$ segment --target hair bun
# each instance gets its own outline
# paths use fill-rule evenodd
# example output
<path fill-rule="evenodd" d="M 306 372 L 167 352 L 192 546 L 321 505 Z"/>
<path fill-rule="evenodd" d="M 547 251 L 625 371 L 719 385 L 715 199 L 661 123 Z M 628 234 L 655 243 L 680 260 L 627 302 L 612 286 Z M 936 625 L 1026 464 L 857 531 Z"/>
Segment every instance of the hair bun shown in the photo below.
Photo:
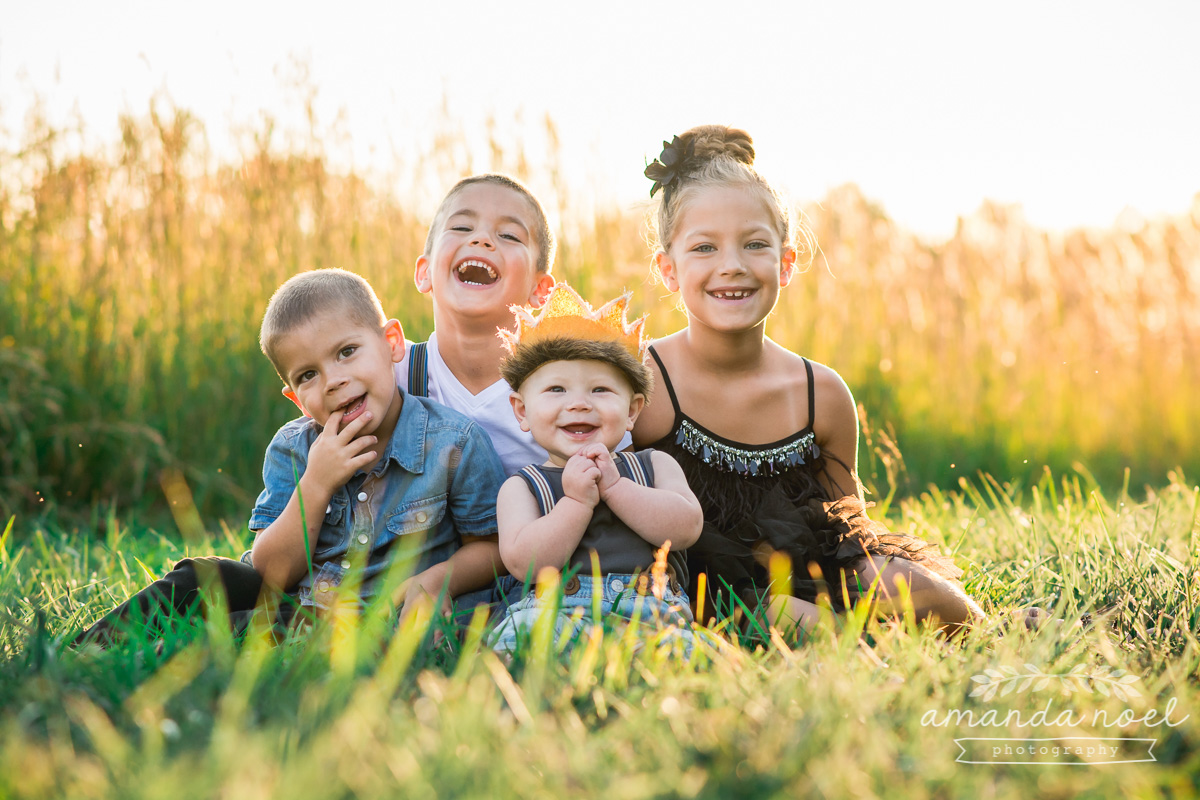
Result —
<path fill-rule="evenodd" d="M 752 138 L 746 131 L 722 125 L 705 125 L 692 128 L 680 136 L 680 140 L 688 147 L 693 149 L 697 157 L 708 160 L 724 156 L 749 166 L 753 165 L 755 154 Z"/>

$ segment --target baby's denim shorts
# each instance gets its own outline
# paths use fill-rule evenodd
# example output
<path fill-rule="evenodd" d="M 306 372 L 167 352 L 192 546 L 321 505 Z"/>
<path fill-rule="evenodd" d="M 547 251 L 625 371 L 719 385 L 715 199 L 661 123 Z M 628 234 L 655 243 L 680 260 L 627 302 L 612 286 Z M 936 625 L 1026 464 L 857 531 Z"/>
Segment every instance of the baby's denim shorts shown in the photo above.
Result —
<path fill-rule="evenodd" d="M 638 580 L 647 576 L 609 573 L 598 583 L 593 575 L 578 575 L 568 578 L 562 585 L 562 601 L 555 619 L 555 642 L 560 647 L 565 646 L 564 637 L 575 642 L 582 641 L 597 620 L 593 618 L 593 593 L 601 595 L 600 616 L 611 625 L 635 623 L 643 627 L 646 636 L 656 637 L 662 643 L 678 640 L 682 642 L 685 654 L 690 654 L 694 640 L 692 631 L 693 617 L 687 595 L 675 580 L 668 581 L 660 600 L 647 590 L 644 594 L 638 592 Z M 488 639 L 489 645 L 498 652 L 510 653 L 517 649 L 519 640 L 526 640 L 536 621 L 547 606 L 558 602 L 558 591 L 540 598 L 531 590 L 527 595 L 509 606 L 507 612 Z M 667 636 L 657 637 L 660 631 L 668 631 Z"/>

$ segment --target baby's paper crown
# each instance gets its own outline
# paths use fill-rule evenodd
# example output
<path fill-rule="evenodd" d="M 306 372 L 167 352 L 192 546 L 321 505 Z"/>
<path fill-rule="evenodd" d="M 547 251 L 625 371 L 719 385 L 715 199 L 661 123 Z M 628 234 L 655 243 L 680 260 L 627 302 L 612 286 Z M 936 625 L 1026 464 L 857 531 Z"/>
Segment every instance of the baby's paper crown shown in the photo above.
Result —
<path fill-rule="evenodd" d="M 571 338 L 594 341 L 613 341 L 619 343 L 640 362 L 644 359 L 647 343 L 644 331 L 645 315 L 630 323 L 626 318 L 631 292 L 626 293 L 595 310 L 574 290 L 567 283 L 559 282 L 554 287 L 548 299 L 536 317 L 526 307 L 512 306 L 517 322 L 515 332 L 501 329 L 497 332 L 510 354 L 520 345 L 556 338 Z"/>

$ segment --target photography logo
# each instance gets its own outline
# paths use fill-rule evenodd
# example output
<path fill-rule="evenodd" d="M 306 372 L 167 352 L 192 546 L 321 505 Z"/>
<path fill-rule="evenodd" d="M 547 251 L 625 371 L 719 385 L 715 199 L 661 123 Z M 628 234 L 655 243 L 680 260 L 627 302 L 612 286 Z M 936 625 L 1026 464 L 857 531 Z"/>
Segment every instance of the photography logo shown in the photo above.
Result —
<path fill-rule="evenodd" d="M 1144 727 L 1151 733 L 1164 724 L 1173 729 L 1191 716 L 1175 718 L 1177 699 L 1170 698 L 1161 712 L 1153 707 L 1139 713 L 1129 708 L 1115 714 L 1109 707 L 1084 711 L 1074 708 L 1055 709 L 1055 696 L 1099 699 L 1114 698 L 1128 703 L 1142 698 L 1137 676 L 1118 669 L 1080 665 L 1063 674 L 1048 673 L 1028 662 L 1021 671 L 1011 666 L 989 669 L 970 678 L 976 685 L 970 694 L 986 704 L 1002 697 L 1015 704 L 1018 696 L 1028 694 L 1048 698 L 1035 710 L 991 708 L 984 711 L 953 709 L 943 712 L 929 710 L 920 719 L 923 726 L 1003 732 L 1007 734 L 1030 732 L 1028 737 L 1010 735 L 1002 737 L 971 736 L 954 739 L 960 750 L 956 762 L 974 764 L 1025 764 L 1090 765 L 1156 761 L 1153 749 L 1158 740 L 1152 736 L 1115 736 L 1111 734 Z M 1060 736 L 1044 735 L 1062 732 Z"/>

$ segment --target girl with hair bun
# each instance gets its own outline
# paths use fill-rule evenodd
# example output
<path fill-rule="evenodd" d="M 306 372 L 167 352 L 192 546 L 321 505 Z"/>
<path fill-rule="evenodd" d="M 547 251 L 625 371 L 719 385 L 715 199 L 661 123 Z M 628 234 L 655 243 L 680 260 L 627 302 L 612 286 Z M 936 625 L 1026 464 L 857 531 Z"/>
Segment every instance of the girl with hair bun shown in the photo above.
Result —
<path fill-rule="evenodd" d="M 919 619 L 932 619 L 949 632 L 982 619 L 980 607 L 966 595 L 958 579 L 962 572 L 933 545 L 908 535 L 893 533 L 867 517 L 857 473 L 858 428 L 855 404 L 847 386 L 833 369 L 799 356 L 766 337 L 766 321 L 798 267 L 812 262 L 812 234 L 792 220 L 785 202 L 753 166 L 755 153 L 751 137 L 744 131 L 723 126 L 699 126 L 674 138 L 644 173 L 653 180 L 651 232 L 655 268 L 670 291 L 677 293 L 688 316 L 688 326 L 649 347 L 656 384 L 671 400 L 646 406 L 633 431 L 635 447 L 660 449 L 677 458 L 703 507 L 705 523 L 700 539 L 687 552 L 692 599 L 728 611 L 742 603 L 780 629 L 809 629 L 819 621 L 818 597 L 825 594 L 834 608 L 842 611 L 875 585 L 876 612 L 891 615 L 906 609 L 905 593 Z M 790 591 L 770 586 L 766 563 L 772 551 L 787 553 L 793 566 Z M 698 597 L 699 575 L 706 574 L 707 598 Z"/>

